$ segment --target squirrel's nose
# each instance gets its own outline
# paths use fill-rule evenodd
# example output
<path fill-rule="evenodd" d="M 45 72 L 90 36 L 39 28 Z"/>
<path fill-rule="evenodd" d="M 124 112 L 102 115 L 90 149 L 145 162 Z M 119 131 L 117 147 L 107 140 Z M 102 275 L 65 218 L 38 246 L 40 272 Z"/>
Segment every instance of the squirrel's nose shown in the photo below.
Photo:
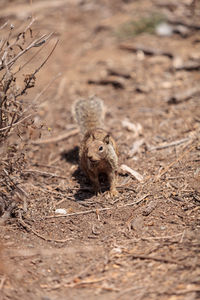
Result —
<path fill-rule="evenodd" d="M 91 160 L 89 161 L 93 163 L 97 161 L 97 158 L 96 160 L 94 156 L 91 152 L 91 154 L 88 154 L 88 159 Z"/>
<path fill-rule="evenodd" d="M 87 155 L 89 159 L 92 159 L 92 154 L 91 153 L 87 153 L 89 154 Z"/>
<path fill-rule="evenodd" d="M 87 158 L 89 158 L 89 160 L 93 163 L 97 161 L 91 156 Z"/>

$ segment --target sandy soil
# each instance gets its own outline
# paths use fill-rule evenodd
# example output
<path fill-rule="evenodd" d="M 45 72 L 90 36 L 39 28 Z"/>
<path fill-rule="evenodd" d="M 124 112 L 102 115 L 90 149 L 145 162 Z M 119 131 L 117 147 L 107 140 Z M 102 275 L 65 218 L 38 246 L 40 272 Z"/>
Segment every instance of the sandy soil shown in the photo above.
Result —
<path fill-rule="evenodd" d="M 43 125 L 41 140 L 59 137 L 76 128 L 71 116 L 71 105 L 75 99 L 95 94 L 103 99 L 107 107 L 106 126 L 116 139 L 120 152 L 120 165 L 125 164 L 143 176 L 143 181 L 139 181 L 131 175 L 119 170 L 118 188 L 120 196 L 110 200 L 103 194 L 97 197 L 92 193 L 90 184 L 78 168 L 78 155 L 79 137 L 76 133 L 67 139 L 48 143 L 30 144 L 26 159 L 27 164 L 19 183 L 28 194 L 28 211 L 22 213 L 22 218 L 12 218 L 0 229 L 0 236 L 3 245 L 0 284 L 0 299 L 37 299 L 46 300 L 79 299 L 135 299 L 148 300 L 152 299 L 191 300 L 200 298 L 200 148 L 199 140 L 200 124 L 200 47 L 199 28 L 200 6 L 198 0 L 193 7 L 190 1 L 139 1 L 105 0 L 49 1 L 33 0 L 31 5 L 25 1 L 16 1 L 5 1 L 0 4 L 0 22 L 8 20 L 20 28 L 31 14 L 38 19 L 32 27 L 41 33 L 55 32 L 54 36 L 38 59 L 43 59 L 51 50 L 58 38 L 59 43 L 50 59 L 38 75 L 36 87 L 25 97 L 29 102 L 46 87 L 38 102 L 38 109 L 35 119 L 37 126 Z M 127 31 L 127 23 L 142 24 L 156 15 L 165 16 L 174 32 L 167 36 L 162 36 L 145 31 L 135 35 Z M 54 214 L 57 208 L 64 208 L 68 214 L 63 216 Z M 128 127 L 125 121 L 136 125 L 137 130 Z M 28 68 L 35 67 L 39 61 L 33 60 Z M 139 141 L 141 145 L 133 151 Z"/>

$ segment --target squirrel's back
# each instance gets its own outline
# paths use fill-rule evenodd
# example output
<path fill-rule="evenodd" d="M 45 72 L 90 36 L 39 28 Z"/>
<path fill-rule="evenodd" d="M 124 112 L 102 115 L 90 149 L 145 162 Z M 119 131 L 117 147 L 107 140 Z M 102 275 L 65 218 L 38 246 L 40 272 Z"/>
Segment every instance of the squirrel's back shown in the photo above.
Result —
<path fill-rule="evenodd" d="M 93 96 L 88 99 L 80 99 L 75 102 L 72 108 L 72 110 L 73 116 L 78 125 L 79 125 L 81 133 L 83 135 L 87 132 L 92 130 L 96 128 L 103 128 L 104 126 L 104 118 L 105 110 L 103 101 L 99 98 L 95 96 Z"/>

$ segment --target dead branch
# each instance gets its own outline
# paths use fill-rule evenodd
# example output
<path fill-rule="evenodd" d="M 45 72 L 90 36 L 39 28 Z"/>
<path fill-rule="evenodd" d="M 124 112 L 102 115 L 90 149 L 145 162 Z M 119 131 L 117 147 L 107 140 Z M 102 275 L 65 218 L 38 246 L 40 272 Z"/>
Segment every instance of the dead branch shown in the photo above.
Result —
<path fill-rule="evenodd" d="M 152 147 L 148 150 L 150 151 L 165 149 L 171 147 L 177 146 L 189 141 L 191 139 L 189 138 L 183 138 L 185 139 L 178 140 L 167 144 L 163 144 L 153 147 Z"/>
<path fill-rule="evenodd" d="M 88 84 L 101 85 L 112 85 L 114 88 L 119 89 L 123 89 L 125 88 L 124 81 L 123 79 L 122 81 L 122 78 L 111 76 L 107 78 L 98 79 L 94 80 L 96 79 L 90 79 L 88 80 Z"/>
<path fill-rule="evenodd" d="M 189 61 L 185 63 L 184 63 L 179 66 L 177 66 L 174 68 L 178 71 L 182 70 L 189 71 L 196 71 L 200 70 L 200 62 L 198 61 Z"/>
<path fill-rule="evenodd" d="M 124 205 L 121 205 L 117 207 L 108 207 L 97 209 L 92 209 L 90 210 L 77 212 L 64 215 L 54 215 L 44 217 L 47 219 L 54 218 L 68 217 L 72 216 L 83 215 L 93 213 L 97 213 L 101 212 L 115 209 L 119 209 L 124 208 L 130 206 L 137 205 L 145 199 L 148 195 L 147 193 L 146 195 L 144 195 L 136 201 L 131 203 L 128 203 Z"/>
<path fill-rule="evenodd" d="M 125 43 L 120 45 L 120 49 L 125 50 L 132 52 L 136 52 L 141 51 L 146 55 L 148 55 L 153 56 L 151 55 L 158 56 L 166 56 L 170 58 L 173 58 L 174 56 L 171 52 L 167 52 L 163 50 L 160 49 L 147 47 L 143 45 L 137 45 Z"/>
<path fill-rule="evenodd" d="M 51 37 L 52 37 L 53 33 L 49 33 L 51 34 L 45 34 L 43 35 L 39 38 L 35 40 L 30 44 L 23 50 L 19 53 L 5 65 L 9 68 L 23 55 L 32 48 L 36 47 L 40 47 L 42 45 Z M 0 70 L 4 69 L 5 67 L 4 65 L 0 67 Z"/>
<path fill-rule="evenodd" d="M 17 176 L 21 176 L 16 174 L 22 174 L 22 170 L 25 166 L 25 152 L 27 149 L 27 132 L 33 125 L 33 121 L 29 121 L 27 120 L 35 114 L 29 112 L 30 106 L 25 105 L 22 96 L 26 93 L 28 89 L 35 86 L 36 75 L 46 63 L 57 46 L 58 40 L 55 44 L 47 56 L 37 68 L 30 74 L 24 74 L 24 83 L 21 87 L 21 78 L 18 78 L 18 72 L 30 63 L 30 59 L 24 59 L 26 53 L 30 53 L 30 50 L 34 48 L 38 48 L 42 49 L 46 43 L 52 37 L 53 33 L 43 35 L 39 37 L 33 38 L 33 33 L 31 27 L 36 19 L 32 18 L 28 25 L 26 25 L 24 29 L 18 33 L 13 34 L 14 30 L 14 26 L 10 24 L 10 28 L 6 28 L 7 22 L 0 29 L 1 30 L 5 29 L 5 36 L 0 41 L 0 143 L 1 157 L 0 161 L 1 171 L 0 175 L 3 180 L 3 195 L 9 202 L 11 197 L 7 195 L 13 190 L 18 199 L 23 200 L 25 212 L 27 209 L 27 200 L 29 196 L 19 185 L 12 175 L 13 172 Z M 16 129 L 16 135 L 14 135 L 10 145 L 7 141 L 14 129 Z M 2 218 L 2 220 L 9 218 L 10 212 L 6 211 Z M 21 68 L 17 64 L 22 58 L 24 63 Z M 37 53 L 31 57 L 31 60 L 37 56 L 40 51 L 33 51 Z M 36 98 L 38 99 L 41 94 Z"/>
<path fill-rule="evenodd" d="M 140 182 L 142 182 L 144 180 L 143 176 L 136 171 L 127 166 L 128 165 L 122 164 L 120 167 L 120 170 L 121 168 L 122 172 L 125 172 L 129 174 L 135 178 Z"/>
<path fill-rule="evenodd" d="M 8 22 L 5 22 L 0 28 L 1 31 L 3 29 L 7 26 Z"/>
<path fill-rule="evenodd" d="M 160 236 L 146 237 L 141 237 L 142 240 L 149 241 L 155 240 L 166 239 L 171 239 L 175 237 L 182 236 L 183 234 L 184 233 L 179 233 L 174 235 L 168 236 Z"/>
<path fill-rule="evenodd" d="M 169 104 L 178 104 L 183 102 L 186 101 L 190 100 L 191 98 L 200 93 L 200 87 L 198 86 L 194 87 L 193 87 L 184 91 L 180 93 L 176 93 L 176 94 L 168 98 L 166 102 Z"/>
<path fill-rule="evenodd" d="M 41 92 L 37 94 L 33 100 L 32 104 L 31 105 L 31 106 L 35 105 L 33 104 L 37 102 L 37 101 L 44 93 L 52 84 L 55 80 L 61 76 L 61 73 L 58 73 L 55 77 L 51 79 L 49 83 L 43 88 Z"/>
<path fill-rule="evenodd" d="M 54 51 L 58 43 L 58 40 L 57 40 L 53 48 L 45 60 L 40 65 L 34 72 L 32 72 L 34 73 L 28 76 L 26 82 L 25 80 L 25 85 L 24 89 L 20 91 L 20 93 L 16 95 L 16 98 L 18 98 L 18 97 L 23 95 L 29 87 L 30 88 L 34 86 L 35 78 L 35 76 L 39 71 L 46 63 Z M 49 36 L 50 37 L 52 34 Z M 32 82 L 33 80 L 33 84 Z"/>
<path fill-rule="evenodd" d="M 133 255 L 131 254 L 132 259 L 150 260 L 152 260 L 158 262 L 173 264 L 179 264 L 183 265 L 182 264 L 181 262 L 165 258 L 157 257 L 156 257 L 141 255 Z"/>
<path fill-rule="evenodd" d="M 116 76 L 126 78 L 124 79 L 129 79 L 131 78 L 131 74 L 128 74 L 130 73 L 124 71 L 120 69 L 110 68 L 107 69 L 108 75 L 112 76 Z"/>
<path fill-rule="evenodd" d="M 10 177 L 6 169 L 3 169 L 4 174 L 5 174 L 11 183 L 20 194 L 20 195 L 18 194 L 17 194 L 20 199 L 21 197 L 19 196 L 22 195 L 22 200 L 24 204 L 23 206 L 24 208 L 25 213 L 27 210 L 27 200 L 29 197 L 29 196 L 20 186 L 16 184 L 14 180 Z"/>
<path fill-rule="evenodd" d="M 29 115 L 25 117 L 19 121 L 13 124 L 11 124 L 3 128 L 0 128 L 0 132 L 2 132 L 6 130 L 11 128 L 12 126 L 12 128 L 18 125 L 24 121 L 34 115 L 32 114 Z"/>
<path fill-rule="evenodd" d="M 52 143 L 56 143 L 60 141 L 65 140 L 79 133 L 79 129 L 75 129 L 71 131 L 70 131 L 56 137 L 53 137 L 48 139 L 32 141 L 32 144 L 36 145 L 47 144 Z"/>
<path fill-rule="evenodd" d="M 172 17 L 168 17 L 168 20 L 169 24 L 178 25 L 184 26 L 190 29 L 196 30 L 200 30 L 200 25 L 196 23 L 193 23 L 190 21 L 178 19 L 171 16 Z"/>
<path fill-rule="evenodd" d="M 6 280 L 6 276 L 5 275 L 1 278 L 0 287 L 0 292 L 3 288 L 4 284 Z"/>
<path fill-rule="evenodd" d="M 67 242 L 68 241 L 72 239 L 66 239 L 60 240 L 54 239 L 47 237 L 44 236 L 39 233 L 31 227 L 31 226 L 24 222 L 22 218 L 21 213 L 19 213 L 19 216 L 18 221 L 21 226 L 28 231 L 32 232 L 33 233 L 38 237 L 46 241 L 54 242 L 63 243 Z"/>
<path fill-rule="evenodd" d="M 17 190 L 28 198 L 28 194 L 19 186 L 15 183 L 13 179 L 11 178 L 6 170 L 7 169 L 3 169 L 3 171 L 13 185 Z"/>
<path fill-rule="evenodd" d="M 24 67 L 30 63 L 43 49 L 46 45 L 45 44 L 40 48 L 39 48 L 37 52 L 27 61 L 21 66 L 19 66 L 18 70 L 13 74 L 15 75 L 23 69 L 24 69 Z"/>
<path fill-rule="evenodd" d="M 38 170 L 28 169 L 30 170 L 25 170 L 22 172 L 27 173 L 34 173 L 38 174 L 42 176 L 55 177 L 64 179 L 68 179 L 67 177 L 60 175 L 54 174 L 56 173 L 51 173 Z"/>

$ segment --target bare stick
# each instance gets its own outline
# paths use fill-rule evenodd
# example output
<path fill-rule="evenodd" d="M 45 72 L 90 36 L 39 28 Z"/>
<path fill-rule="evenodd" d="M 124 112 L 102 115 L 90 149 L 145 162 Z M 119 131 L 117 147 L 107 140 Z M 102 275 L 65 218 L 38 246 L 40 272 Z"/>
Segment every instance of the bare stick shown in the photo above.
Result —
<path fill-rule="evenodd" d="M 0 27 L 0 31 L 1 30 L 7 26 L 8 22 L 6 22 Z"/>
<path fill-rule="evenodd" d="M 116 208 L 117 207 L 106 207 L 104 208 L 96 209 L 92 209 L 90 210 L 77 212 L 64 215 L 56 215 L 46 216 L 45 218 L 47 219 L 54 218 L 67 217 L 72 216 L 83 215 L 92 213 L 96 213 L 104 211 L 112 210 Z M 126 203 L 128 204 L 118 206 L 117 208 L 119 209 L 122 208 L 139 204 L 141 202 L 149 195 L 147 194 L 145 195 L 144 195 L 136 201 L 131 203 Z"/>
<path fill-rule="evenodd" d="M 30 88 L 30 84 L 33 79 L 35 79 L 35 76 L 45 64 L 48 60 L 54 51 L 57 45 L 59 40 L 57 40 L 53 48 L 47 57 L 33 73 L 33 74 L 30 75 L 28 80 L 27 81 L 25 86 L 23 90 L 21 91 L 20 92 L 20 93 L 15 96 L 16 98 L 24 94 L 27 89 Z M 38 47 L 41 45 L 39 44 L 37 47 Z"/>
<path fill-rule="evenodd" d="M 0 291 L 1 291 L 6 280 L 6 276 L 5 275 L 1 278 L 0 287 Z"/>
<path fill-rule="evenodd" d="M 163 236 L 149 237 L 141 237 L 141 240 L 147 240 L 145 241 L 151 240 L 149 241 L 153 240 L 168 239 L 170 239 L 178 236 L 182 236 L 183 234 L 184 233 L 179 233 L 174 235 L 168 236 Z"/>
<path fill-rule="evenodd" d="M 200 88 L 199 86 L 195 86 L 191 88 L 175 94 L 167 99 L 166 100 L 167 103 L 170 104 L 177 104 L 181 103 L 185 101 L 187 101 L 196 95 L 200 93 Z"/>
<path fill-rule="evenodd" d="M 50 138 L 48 139 L 40 140 L 32 141 L 31 143 L 35 145 L 46 144 L 52 143 L 56 143 L 63 140 L 67 139 L 72 136 L 73 136 L 79 133 L 79 130 L 77 129 L 75 129 L 69 132 L 67 132 L 59 136 Z"/>
<path fill-rule="evenodd" d="M 30 231 L 36 235 L 38 237 L 46 241 L 51 241 L 60 243 L 64 243 L 70 240 L 70 239 L 59 240 L 50 238 L 48 237 L 46 237 L 40 234 L 36 231 L 29 225 L 22 220 L 21 212 L 20 214 L 19 212 L 19 217 L 18 221 L 20 225 L 22 225 L 26 230 Z"/>
<path fill-rule="evenodd" d="M 120 167 L 120 169 L 124 172 L 125 172 L 131 175 L 135 178 L 140 182 L 142 182 L 144 180 L 143 176 L 136 171 L 127 166 L 128 165 L 122 164 Z"/>
<path fill-rule="evenodd" d="M 28 61 L 27 61 L 21 66 L 19 68 L 15 73 L 12 73 L 15 75 L 19 72 L 28 64 L 39 54 L 46 45 L 44 45 L 40 48 L 39 49 Z"/>
<path fill-rule="evenodd" d="M 12 128 L 18 125 L 24 121 L 32 116 L 34 114 L 29 114 L 29 115 L 25 117 L 19 121 L 13 124 L 11 124 L 3 128 L 0 128 L 0 132 L 4 131 L 10 128 L 11 126 Z"/>
<path fill-rule="evenodd" d="M 24 211 L 27 211 L 27 200 L 29 197 L 29 195 L 18 185 L 14 182 L 14 181 L 9 175 L 6 169 L 3 169 L 3 171 L 7 177 L 13 185 L 18 191 L 18 192 L 24 196 L 26 197 L 22 197 L 21 201 L 22 199 L 24 206 Z M 17 192 L 17 196 L 20 198 L 21 198 L 19 194 Z"/>
<path fill-rule="evenodd" d="M 19 53 L 12 59 L 7 63 L 8 68 L 9 67 L 13 65 L 19 57 L 20 57 L 29 50 L 34 47 L 38 47 L 45 43 L 53 34 L 54 33 L 50 33 L 50 34 L 47 35 L 47 34 L 42 35 L 41 37 L 35 40 L 30 44 L 23 50 Z"/>
<path fill-rule="evenodd" d="M 178 140 L 167 144 L 163 144 L 153 147 L 150 148 L 149 151 L 158 150 L 164 149 L 175 146 L 182 144 L 189 141 L 191 139 L 189 138 L 183 138 L 185 139 Z"/>
<path fill-rule="evenodd" d="M 33 100 L 33 105 L 36 101 L 37 103 L 37 101 L 44 93 L 51 85 L 55 80 L 61 76 L 61 73 L 58 73 L 44 88 L 41 92 L 37 94 L 35 98 Z"/>
<path fill-rule="evenodd" d="M 120 45 L 120 49 L 129 51 L 134 52 L 141 51 L 146 55 L 161 55 L 166 56 L 170 58 L 173 58 L 173 54 L 170 52 L 166 52 L 165 50 L 161 50 L 161 49 L 147 47 L 143 45 L 138 45 L 130 44 L 126 43 L 128 44 L 122 44 Z"/>
<path fill-rule="evenodd" d="M 27 173 L 35 173 L 45 176 L 51 177 L 55 177 L 64 179 L 68 179 L 69 178 L 61 175 L 58 175 L 54 173 L 51 173 L 38 170 L 28 169 L 30 170 L 25 170 L 22 172 Z"/>
<path fill-rule="evenodd" d="M 154 257 L 142 255 L 132 255 L 131 253 L 132 258 L 135 259 L 147 260 L 151 260 L 159 262 L 174 264 L 180 264 L 180 262 L 173 260 L 172 260 L 165 258 Z"/>
<path fill-rule="evenodd" d="M 1 31 L 4 27 L 5 28 L 8 24 L 8 22 L 5 22 L 0 28 Z"/>
<path fill-rule="evenodd" d="M 16 45 L 17 41 L 19 41 L 20 38 L 23 37 L 28 30 L 29 29 L 30 29 L 33 24 L 34 23 L 36 19 L 32 18 L 30 22 L 24 30 L 17 35 L 15 41 L 13 43 L 9 44 L 7 48 L 5 49 L 7 50 L 11 48 Z M 12 30 L 12 27 L 11 28 Z"/>
<path fill-rule="evenodd" d="M 100 282 L 106 279 L 105 275 L 104 277 L 92 279 L 90 280 L 83 280 L 78 282 L 74 282 L 69 284 L 64 284 L 65 287 L 73 287 L 71 288 L 78 286 L 86 285 L 94 283 Z"/>
<path fill-rule="evenodd" d="M 200 63 L 197 61 L 190 61 L 186 62 L 186 63 L 179 66 L 175 67 L 176 70 L 180 70 L 193 71 L 198 71 L 200 68 Z"/>
<path fill-rule="evenodd" d="M 10 125 L 10 126 L 7 130 L 5 134 L 5 135 L 9 135 L 8 134 L 11 130 L 14 122 L 15 120 L 16 112 L 15 112 L 12 117 L 12 119 Z"/>
<path fill-rule="evenodd" d="M 168 22 L 171 24 L 179 25 L 184 26 L 190 28 L 188 29 L 200 30 L 200 25 L 198 24 L 193 23 L 190 21 L 185 21 L 178 19 L 176 19 L 178 18 L 173 16 L 169 17 L 168 18 Z"/>
<path fill-rule="evenodd" d="M 47 57 L 43 62 L 35 71 L 33 74 L 33 76 L 37 74 L 35 73 L 39 73 L 37 72 L 43 67 L 50 57 L 54 51 L 59 41 L 58 38 L 54 46 L 53 47 L 53 48 Z M 53 33 L 48 37 L 49 38 Z"/>

